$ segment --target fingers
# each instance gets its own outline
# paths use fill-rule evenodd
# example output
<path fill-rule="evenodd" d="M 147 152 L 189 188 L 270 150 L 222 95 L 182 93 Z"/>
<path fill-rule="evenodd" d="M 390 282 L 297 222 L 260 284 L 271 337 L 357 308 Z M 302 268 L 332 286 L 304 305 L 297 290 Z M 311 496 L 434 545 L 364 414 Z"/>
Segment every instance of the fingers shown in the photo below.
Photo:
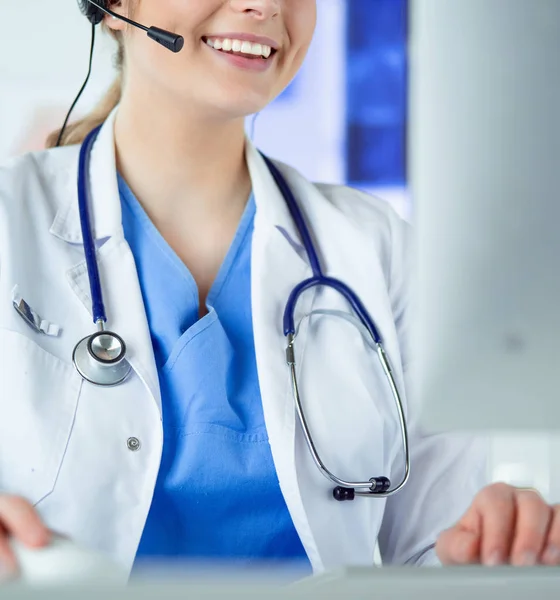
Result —
<path fill-rule="evenodd" d="M 436 544 L 436 553 L 442 564 L 449 565 L 465 565 L 478 563 L 480 552 L 480 536 L 475 533 L 461 529 L 457 527 L 454 527 L 445 531 L 440 535 Z"/>
<path fill-rule="evenodd" d="M 479 493 L 470 508 L 457 525 L 441 534 L 436 545 L 436 551 L 442 563 L 450 565 L 481 563 L 490 566 L 508 563 L 517 566 L 530 566 L 540 564 L 555 566 L 560 564 L 560 505 L 554 506 L 548 505 L 536 490 L 520 489 L 504 484 L 494 484 L 486 488 Z"/>
<path fill-rule="evenodd" d="M 517 516 L 514 539 L 511 547 L 510 562 L 516 566 L 532 566 L 538 563 L 544 549 L 553 516 L 553 508 L 545 503 L 541 496 L 533 491 L 517 491 L 515 495 Z"/>
<path fill-rule="evenodd" d="M 15 538 L 23 544 L 30 547 L 42 547 L 50 541 L 50 533 L 41 521 L 35 510 L 27 501 L 22 498 L 12 496 L 0 495 L 0 582 L 16 577 L 18 573 L 17 562 L 9 541 L 11 537 Z"/>
<path fill-rule="evenodd" d="M 0 583 L 4 582 L 17 574 L 17 563 L 14 555 L 9 545 L 7 532 L 0 526 Z"/>
<path fill-rule="evenodd" d="M 9 536 L 13 536 L 26 546 L 31 547 L 40 547 L 46 545 L 50 540 L 50 534 L 48 530 L 42 522 L 32 505 L 22 498 L 11 496 L 0 495 L 0 524 Z"/>
<path fill-rule="evenodd" d="M 560 566 L 560 505 L 558 505 L 554 507 L 553 506 L 552 517 L 548 533 L 548 538 L 545 545 L 541 560 L 542 563 L 549 566 Z"/>
<path fill-rule="evenodd" d="M 482 521 L 481 533 L 480 562 L 489 566 L 494 566 L 508 562 L 516 528 L 516 519 L 517 505 L 515 495 L 515 488 L 502 484 L 495 484 L 484 489 L 475 500 L 474 507 L 479 511 Z"/>

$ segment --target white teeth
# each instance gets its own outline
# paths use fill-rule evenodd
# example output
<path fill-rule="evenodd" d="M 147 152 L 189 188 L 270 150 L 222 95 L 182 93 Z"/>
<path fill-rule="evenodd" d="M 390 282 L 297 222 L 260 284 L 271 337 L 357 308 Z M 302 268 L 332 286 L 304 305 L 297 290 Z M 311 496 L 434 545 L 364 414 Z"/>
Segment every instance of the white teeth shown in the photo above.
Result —
<path fill-rule="evenodd" d="M 217 50 L 221 50 L 227 52 L 234 52 L 269 58 L 272 53 L 272 47 L 263 44 L 253 43 L 247 41 L 227 39 L 209 38 L 206 41 L 207 45 Z"/>

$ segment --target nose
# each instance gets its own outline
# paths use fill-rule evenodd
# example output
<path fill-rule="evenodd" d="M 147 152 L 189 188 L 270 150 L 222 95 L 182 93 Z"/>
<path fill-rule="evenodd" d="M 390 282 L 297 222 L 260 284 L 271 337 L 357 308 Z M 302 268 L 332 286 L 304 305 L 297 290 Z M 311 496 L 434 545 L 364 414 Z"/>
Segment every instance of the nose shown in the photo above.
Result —
<path fill-rule="evenodd" d="M 277 16 L 280 11 L 280 0 L 231 0 L 231 6 L 236 12 L 247 13 L 259 20 L 268 20 Z"/>

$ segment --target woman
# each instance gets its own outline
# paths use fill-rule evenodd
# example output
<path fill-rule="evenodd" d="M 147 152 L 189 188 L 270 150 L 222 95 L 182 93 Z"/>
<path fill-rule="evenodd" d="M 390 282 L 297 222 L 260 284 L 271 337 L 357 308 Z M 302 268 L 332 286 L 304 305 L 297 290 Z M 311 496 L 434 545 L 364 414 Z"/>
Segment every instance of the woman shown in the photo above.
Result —
<path fill-rule="evenodd" d="M 484 487 L 485 451 L 482 443 L 462 437 L 426 436 L 415 425 L 417 409 L 404 397 L 413 471 L 405 488 L 388 498 L 360 498 L 342 504 L 332 499 L 332 484 L 316 469 L 296 419 L 285 355 L 282 315 L 289 292 L 312 272 L 297 227 L 264 159 L 244 137 L 244 118 L 262 109 L 287 86 L 301 65 L 312 38 L 316 15 L 316 0 L 163 0 L 107 2 L 117 13 L 182 34 L 184 50 L 174 55 L 117 19 L 107 17 L 104 24 L 119 41 L 123 75 L 95 114 L 67 130 L 61 142 L 66 147 L 20 157 L 0 170 L 0 435 L 0 559 L 8 569 L 16 568 L 7 541 L 13 535 L 31 547 L 47 544 L 52 530 L 108 555 L 129 569 L 139 560 L 160 557 L 250 563 L 275 560 L 300 562 L 315 572 L 343 565 L 371 565 L 376 541 L 387 564 L 559 563 L 560 515 L 535 493 L 501 485 Z M 336 315 L 349 309 L 339 295 L 324 290 L 305 294 L 296 307 L 299 319 L 313 311 L 330 311 L 330 316 L 302 320 L 297 345 L 300 391 L 317 447 L 325 462 L 338 476 L 366 481 L 375 473 L 399 482 L 405 467 L 396 408 L 373 352 L 358 329 Z M 382 333 L 398 386 L 404 395 L 408 356 L 407 228 L 386 205 L 349 188 L 312 184 L 288 166 L 278 165 L 308 222 L 325 271 L 355 289 Z M 132 372 L 121 385 L 101 389 L 81 379 L 70 361 L 75 342 L 92 333 L 92 304 L 76 190 L 80 142 L 103 123 L 91 157 L 91 213 L 108 326 L 126 340 Z M 37 311 L 51 336 L 32 330 L 11 306 L 14 295 Z M 239 48 L 258 58 L 233 58 Z"/>

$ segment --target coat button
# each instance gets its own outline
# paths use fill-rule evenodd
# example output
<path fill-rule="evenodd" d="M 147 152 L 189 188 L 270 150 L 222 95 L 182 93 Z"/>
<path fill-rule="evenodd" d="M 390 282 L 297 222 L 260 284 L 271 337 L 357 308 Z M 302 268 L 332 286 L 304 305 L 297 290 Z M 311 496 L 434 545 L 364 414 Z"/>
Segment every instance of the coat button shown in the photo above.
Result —
<path fill-rule="evenodd" d="M 139 439 L 135 437 L 132 437 L 127 440 L 127 446 L 129 450 L 135 452 L 140 450 L 141 446 L 141 444 Z"/>

